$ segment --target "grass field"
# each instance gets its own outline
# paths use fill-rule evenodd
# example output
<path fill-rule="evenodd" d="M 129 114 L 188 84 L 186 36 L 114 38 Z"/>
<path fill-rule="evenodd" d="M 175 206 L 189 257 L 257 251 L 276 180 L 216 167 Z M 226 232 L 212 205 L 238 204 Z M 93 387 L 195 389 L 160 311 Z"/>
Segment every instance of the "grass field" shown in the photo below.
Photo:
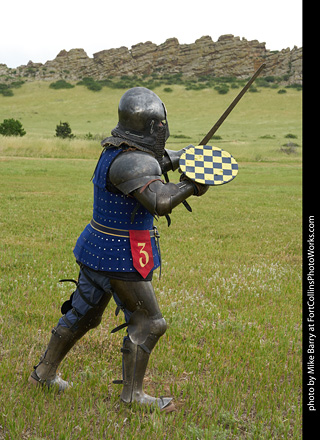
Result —
<path fill-rule="evenodd" d="M 27 379 L 48 341 L 51 329 L 60 317 L 60 305 L 72 292 L 70 285 L 57 283 L 60 278 L 77 278 L 77 269 L 72 252 L 77 237 L 92 215 L 92 186 L 90 179 L 100 152 L 99 142 L 82 139 L 87 132 L 101 136 L 107 135 L 117 122 L 117 103 L 123 91 L 104 88 L 97 94 L 79 86 L 69 90 L 51 90 L 46 83 L 29 83 L 16 90 L 13 97 L 0 97 L 0 122 L 6 118 L 20 119 L 28 134 L 22 138 L 0 138 L 0 208 L 1 212 L 0 271 L 0 372 L 1 379 L 0 409 L 0 440 L 156 439 L 166 440 L 301 439 L 301 230 L 302 194 L 301 148 L 301 92 L 289 89 L 282 96 L 272 89 L 262 89 L 257 93 L 247 93 L 217 134 L 222 137 L 213 144 L 231 152 L 239 163 L 239 174 L 231 184 L 211 189 L 201 198 L 191 198 L 192 214 L 181 205 L 171 214 L 172 224 L 168 229 L 165 218 L 157 221 L 161 236 L 162 274 L 154 276 L 154 285 L 168 329 L 151 356 L 144 389 L 151 394 L 173 396 L 178 411 L 167 415 L 135 406 L 127 406 L 119 402 L 120 389 L 111 381 L 121 377 L 121 333 L 111 334 L 111 330 L 123 321 L 123 317 L 114 315 L 115 308 L 110 304 L 99 327 L 86 335 L 70 353 L 61 366 L 62 376 L 74 383 L 73 389 L 62 395 L 35 389 L 28 385 Z M 199 142 L 236 95 L 236 90 L 222 96 L 213 90 L 187 91 L 175 85 L 171 94 L 155 89 L 167 105 L 171 136 L 167 146 L 174 149 Z M 73 141 L 54 138 L 55 127 L 61 121 L 68 121 L 76 137 Z M 289 154 L 280 148 L 289 141 L 287 134 L 295 135 L 296 151 Z"/>

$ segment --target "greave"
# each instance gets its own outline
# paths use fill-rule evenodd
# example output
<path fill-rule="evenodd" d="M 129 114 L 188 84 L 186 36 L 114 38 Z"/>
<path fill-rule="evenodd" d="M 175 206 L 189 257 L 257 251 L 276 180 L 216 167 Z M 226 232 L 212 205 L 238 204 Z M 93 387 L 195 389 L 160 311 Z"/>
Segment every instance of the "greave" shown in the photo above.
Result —
<path fill-rule="evenodd" d="M 34 367 L 34 370 L 29 378 L 29 381 L 34 384 L 44 384 L 48 386 L 48 388 L 54 385 L 59 385 L 59 391 L 62 391 L 69 386 L 68 382 L 61 379 L 57 374 L 57 368 L 66 355 L 79 339 L 83 337 L 89 330 L 96 327 L 101 323 L 102 315 L 110 300 L 112 295 L 112 291 L 106 291 L 98 304 L 89 309 L 89 311 L 76 322 L 76 324 L 70 327 L 59 325 L 52 330 L 52 334 L 47 348 L 43 356 L 41 356 L 39 364 Z"/>
<path fill-rule="evenodd" d="M 121 398 L 125 403 L 137 402 L 141 404 L 146 404 L 150 405 L 157 404 L 162 410 L 171 402 L 172 398 L 157 398 L 147 395 L 143 390 L 143 382 L 149 359 L 150 353 L 144 350 L 140 345 L 136 345 L 127 338 L 122 349 L 123 355 L 123 389 L 121 394 Z"/>
<path fill-rule="evenodd" d="M 75 332 L 68 328 L 61 326 L 57 326 L 52 331 L 51 337 L 45 353 L 41 356 L 39 364 L 36 366 L 29 379 L 30 382 L 44 384 L 50 387 L 53 385 L 58 385 L 60 392 L 69 386 L 68 382 L 64 381 L 56 374 L 58 366 L 76 342 L 82 335 L 80 332 Z"/>

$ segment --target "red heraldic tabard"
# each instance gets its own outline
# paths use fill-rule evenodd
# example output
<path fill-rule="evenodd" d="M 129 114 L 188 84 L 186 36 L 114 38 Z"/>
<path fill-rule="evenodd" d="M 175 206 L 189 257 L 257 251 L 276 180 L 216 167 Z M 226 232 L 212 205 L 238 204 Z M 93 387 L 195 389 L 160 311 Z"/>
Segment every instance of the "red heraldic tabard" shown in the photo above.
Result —
<path fill-rule="evenodd" d="M 131 251 L 133 260 L 133 265 L 138 272 L 145 278 L 153 268 L 154 266 L 153 256 L 152 249 L 150 233 L 148 230 L 129 230 Z"/>

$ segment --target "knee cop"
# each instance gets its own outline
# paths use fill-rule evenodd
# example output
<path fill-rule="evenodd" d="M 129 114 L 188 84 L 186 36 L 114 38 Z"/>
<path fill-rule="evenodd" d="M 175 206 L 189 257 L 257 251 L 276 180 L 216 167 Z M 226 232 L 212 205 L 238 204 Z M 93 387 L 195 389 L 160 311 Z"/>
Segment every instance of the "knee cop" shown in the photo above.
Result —
<path fill-rule="evenodd" d="M 153 316 L 149 316 L 148 311 L 144 309 L 136 309 L 131 315 L 127 323 L 123 324 L 112 330 L 112 334 L 122 328 L 127 327 L 128 336 L 133 343 L 142 347 L 146 352 L 151 353 L 152 350 L 161 336 L 165 333 L 167 326 L 166 322 L 161 313 Z"/>

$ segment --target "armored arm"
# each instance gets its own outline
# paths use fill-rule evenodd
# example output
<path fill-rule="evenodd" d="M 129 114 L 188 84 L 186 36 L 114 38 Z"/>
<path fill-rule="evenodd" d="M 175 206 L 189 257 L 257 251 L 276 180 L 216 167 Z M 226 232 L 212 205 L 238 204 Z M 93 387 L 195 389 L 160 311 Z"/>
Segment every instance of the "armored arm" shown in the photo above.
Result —
<path fill-rule="evenodd" d="M 133 192 L 132 194 L 143 206 L 147 208 L 149 212 L 155 215 L 163 216 L 171 213 L 173 209 L 189 197 L 194 194 L 195 189 L 192 183 L 188 181 L 184 182 L 179 182 L 178 184 L 170 183 L 164 183 L 160 180 L 154 180 L 146 188 L 142 188 Z"/>
<path fill-rule="evenodd" d="M 163 157 L 160 162 L 161 170 L 162 168 L 162 173 L 165 173 L 169 171 L 175 171 L 179 166 L 179 160 L 185 149 L 182 149 L 178 151 L 173 150 L 165 149 L 165 153 Z"/>
<path fill-rule="evenodd" d="M 177 184 L 171 183 L 165 183 L 161 180 L 162 170 L 157 160 L 149 154 L 139 151 L 131 151 L 120 154 L 113 162 L 110 167 L 108 179 L 115 187 L 126 195 L 131 195 L 139 201 L 151 214 L 162 216 L 171 213 L 174 208 L 192 195 L 196 194 L 196 189 L 193 183 L 187 180 Z"/>

